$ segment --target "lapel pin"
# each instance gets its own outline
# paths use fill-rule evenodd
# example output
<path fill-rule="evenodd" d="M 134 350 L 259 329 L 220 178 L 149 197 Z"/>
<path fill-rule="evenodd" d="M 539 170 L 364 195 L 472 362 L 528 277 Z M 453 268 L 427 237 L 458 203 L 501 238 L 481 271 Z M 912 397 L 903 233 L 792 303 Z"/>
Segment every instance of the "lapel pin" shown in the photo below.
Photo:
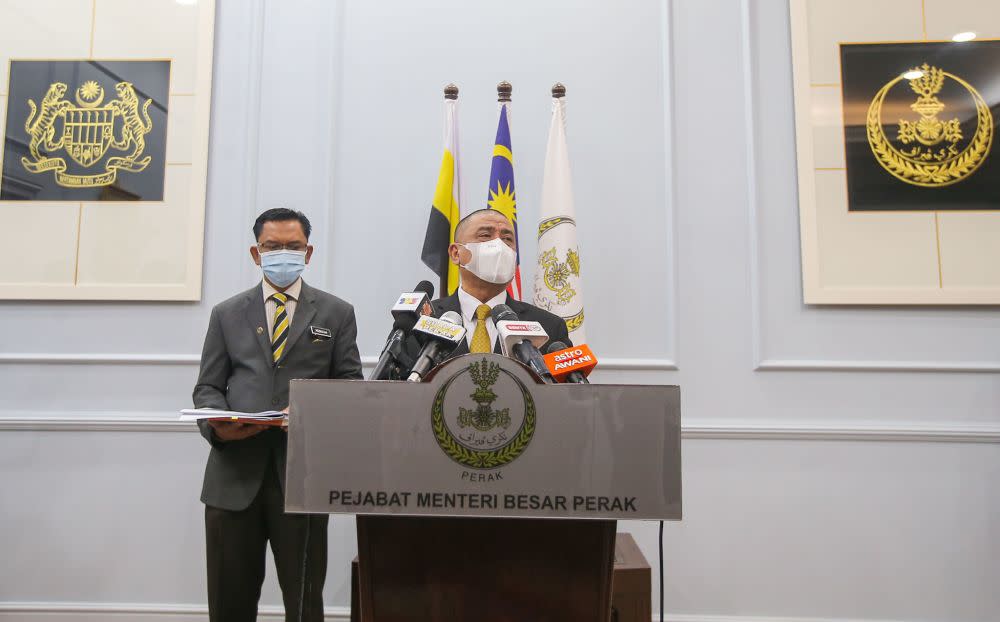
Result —
<path fill-rule="evenodd" d="M 257 334 L 259 335 L 263 334 L 264 330 L 263 327 L 259 326 L 258 326 L 256 330 Z"/>

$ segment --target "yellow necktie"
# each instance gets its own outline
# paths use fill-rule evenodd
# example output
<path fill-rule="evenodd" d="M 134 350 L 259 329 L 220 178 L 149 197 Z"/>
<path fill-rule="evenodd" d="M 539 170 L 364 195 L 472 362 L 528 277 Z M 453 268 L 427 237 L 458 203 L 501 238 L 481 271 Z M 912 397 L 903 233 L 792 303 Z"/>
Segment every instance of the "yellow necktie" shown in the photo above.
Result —
<path fill-rule="evenodd" d="M 471 342 L 470 353 L 489 353 L 493 350 L 486 323 L 486 319 L 490 314 L 491 309 L 487 304 L 482 304 L 477 307 L 475 314 L 476 318 L 476 325 Z"/>
<path fill-rule="evenodd" d="M 273 325 L 272 336 L 272 351 L 273 361 L 276 362 L 281 358 L 287 341 L 289 324 L 289 320 L 286 307 L 286 303 L 289 297 L 283 293 L 276 293 L 271 296 L 276 302 L 276 308 Z"/>

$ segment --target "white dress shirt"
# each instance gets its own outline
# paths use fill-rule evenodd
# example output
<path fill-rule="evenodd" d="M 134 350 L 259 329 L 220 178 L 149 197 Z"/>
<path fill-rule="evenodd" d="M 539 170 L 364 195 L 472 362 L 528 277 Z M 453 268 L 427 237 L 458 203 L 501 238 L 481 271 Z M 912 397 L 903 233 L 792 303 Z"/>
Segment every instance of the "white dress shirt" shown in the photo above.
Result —
<path fill-rule="evenodd" d="M 497 305 L 506 303 L 507 292 L 504 291 L 484 303 L 466 292 L 463 288 L 459 287 L 458 294 L 464 325 L 467 331 L 466 338 L 471 350 L 472 340 L 477 323 L 476 310 L 480 304 L 487 304 L 491 310 Z M 491 345 L 491 351 L 495 350 L 498 333 L 497 329 L 491 317 L 487 316 L 486 325 Z"/>
<path fill-rule="evenodd" d="M 279 292 L 265 279 L 263 281 L 263 292 L 269 339 L 272 337 L 274 320 L 277 307 L 277 301 L 270 297 L 274 294 Z M 285 306 L 290 328 L 293 317 L 301 291 L 302 285 L 301 276 L 290 286 L 283 293 L 288 297 Z"/>

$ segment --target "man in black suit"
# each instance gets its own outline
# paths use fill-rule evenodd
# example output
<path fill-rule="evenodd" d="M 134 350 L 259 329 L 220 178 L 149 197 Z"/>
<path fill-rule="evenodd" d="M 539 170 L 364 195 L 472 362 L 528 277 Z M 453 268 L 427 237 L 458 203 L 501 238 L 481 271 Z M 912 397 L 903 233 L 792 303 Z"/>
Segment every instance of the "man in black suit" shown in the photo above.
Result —
<path fill-rule="evenodd" d="M 491 309 L 499 304 L 507 304 L 521 320 L 540 322 L 549 337 L 549 341 L 540 349 L 544 352 L 550 342 L 559 341 L 571 346 L 566 324 L 562 318 L 528 303 L 515 300 L 507 295 L 506 290 L 515 273 L 516 265 L 516 239 L 512 224 L 502 212 L 491 209 L 483 209 L 470 213 L 457 224 L 454 242 L 449 248 L 450 261 L 459 266 L 460 285 L 455 294 L 433 301 L 434 315 L 438 316 L 451 310 L 462 316 L 467 332 L 466 340 L 458 345 L 449 358 L 472 352 L 501 352 L 497 330 L 490 316 Z M 410 338 L 408 352 L 415 358 L 417 350 L 415 340 Z"/>
<path fill-rule="evenodd" d="M 212 310 L 193 397 L 195 407 L 248 412 L 288 409 L 290 380 L 298 378 L 362 379 L 360 358 L 356 342 L 357 329 L 354 308 L 342 299 L 307 285 L 300 276 L 314 249 L 308 242 L 311 226 L 303 213 L 285 209 L 271 209 L 258 216 L 253 228 L 257 244 L 249 248 L 252 259 L 263 268 L 262 283 L 221 303 Z M 288 622 L 299 619 L 299 599 L 304 601 L 302 620 L 323 621 L 322 591 L 326 573 L 328 516 L 285 514 L 283 493 L 288 435 L 283 429 L 224 421 L 199 421 L 200 432 L 211 445 L 201 496 L 205 509 L 209 612 L 211 622 L 254 622 L 264 576 L 266 548 L 270 541 Z"/>

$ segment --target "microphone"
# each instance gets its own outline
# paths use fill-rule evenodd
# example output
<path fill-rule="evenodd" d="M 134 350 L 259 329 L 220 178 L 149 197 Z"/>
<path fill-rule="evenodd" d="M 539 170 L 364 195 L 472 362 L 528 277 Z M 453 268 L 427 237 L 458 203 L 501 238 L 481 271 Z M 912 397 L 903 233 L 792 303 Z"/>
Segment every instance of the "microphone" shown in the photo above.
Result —
<path fill-rule="evenodd" d="M 413 292 L 402 292 L 390 311 L 394 321 L 392 331 L 386 343 L 375 367 L 369 376 L 369 380 L 383 380 L 389 378 L 399 365 L 405 339 L 420 318 L 423 307 L 433 297 L 434 287 L 429 281 L 424 280 L 416 285 Z"/>
<path fill-rule="evenodd" d="M 540 323 L 520 320 L 515 312 L 508 305 L 501 304 L 494 307 L 491 312 L 491 316 L 497 328 L 500 340 L 501 350 L 504 355 L 515 358 L 529 367 L 547 383 L 555 383 L 553 376 L 549 371 L 538 348 L 548 340 L 548 336 Z"/>
<path fill-rule="evenodd" d="M 587 377 L 597 364 L 597 360 L 590 349 L 586 344 L 572 347 L 567 347 L 563 342 L 555 341 L 548 347 L 547 354 L 543 357 L 547 367 L 557 381 L 566 383 L 589 384 Z"/>
<path fill-rule="evenodd" d="M 420 382 L 426 374 L 457 347 L 465 337 L 466 331 L 461 316 L 453 311 L 448 311 L 439 318 L 428 316 L 422 316 L 413 328 L 413 332 L 424 344 L 411 370 L 407 380 L 413 382 Z"/>

